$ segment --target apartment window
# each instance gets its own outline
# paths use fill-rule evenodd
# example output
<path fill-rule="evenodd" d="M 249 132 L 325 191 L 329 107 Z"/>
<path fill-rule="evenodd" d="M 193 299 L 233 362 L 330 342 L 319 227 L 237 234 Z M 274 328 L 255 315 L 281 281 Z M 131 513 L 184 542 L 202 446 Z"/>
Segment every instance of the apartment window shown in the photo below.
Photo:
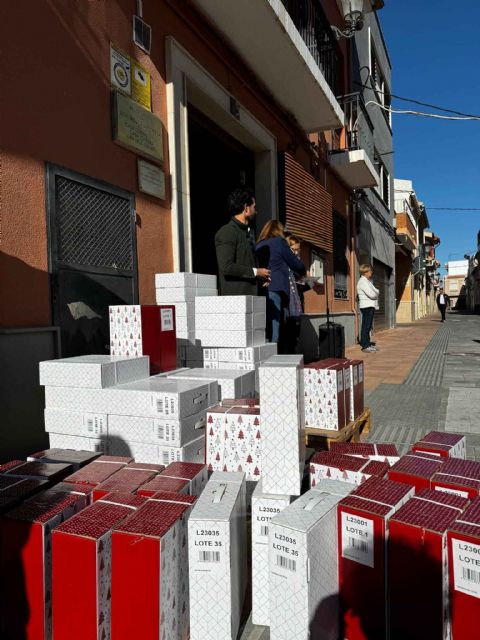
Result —
<path fill-rule="evenodd" d="M 377 194 L 380 196 L 387 208 L 390 208 L 390 175 L 377 151 L 375 151 L 375 156 L 376 160 L 375 162 L 378 174 L 380 179 L 379 181 L 379 185 L 376 189 Z"/>
<path fill-rule="evenodd" d="M 348 300 L 348 274 L 349 270 L 347 256 L 348 243 L 347 226 L 347 221 L 344 216 L 335 211 L 333 212 L 333 233 L 334 291 L 334 298 L 339 299 Z"/>
<path fill-rule="evenodd" d="M 387 109 L 391 109 L 391 93 L 380 66 L 372 36 L 371 38 L 370 47 L 371 56 L 370 65 L 371 79 L 376 95 L 377 101 L 388 110 L 382 110 L 383 113 L 388 125 L 391 126 L 392 119 L 391 116 L 391 112 Z"/>

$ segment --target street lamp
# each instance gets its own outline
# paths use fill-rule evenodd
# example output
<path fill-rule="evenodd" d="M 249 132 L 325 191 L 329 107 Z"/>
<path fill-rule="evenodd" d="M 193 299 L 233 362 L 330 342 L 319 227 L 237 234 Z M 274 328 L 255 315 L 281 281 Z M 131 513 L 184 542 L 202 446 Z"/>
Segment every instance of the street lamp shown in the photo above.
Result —
<path fill-rule="evenodd" d="M 330 25 L 336 36 L 337 40 L 343 37 L 348 38 L 354 37 L 355 33 L 363 29 L 364 23 L 364 14 L 378 8 L 381 8 L 384 4 L 382 0 L 338 0 L 346 26 L 344 30 L 334 25 Z"/>

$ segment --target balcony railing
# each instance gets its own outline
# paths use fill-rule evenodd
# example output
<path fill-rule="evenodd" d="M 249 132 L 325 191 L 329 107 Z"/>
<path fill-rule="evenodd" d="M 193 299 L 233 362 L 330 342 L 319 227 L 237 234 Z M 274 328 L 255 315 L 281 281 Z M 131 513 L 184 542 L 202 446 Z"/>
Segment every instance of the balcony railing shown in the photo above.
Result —
<path fill-rule="evenodd" d="M 338 58 L 336 48 L 336 40 L 320 4 L 319 0 L 281 0 L 294 24 L 323 75 L 334 94 L 338 94 Z"/>
<path fill-rule="evenodd" d="M 366 109 L 364 101 L 362 97 L 359 93 L 353 93 L 338 98 L 338 101 L 344 112 L 345 116 L 345 128 L 342 130 L 336 130 L 332 136 L 331 151 L 335 152 L 347 150 L 352 151 L 359 149 L 363 149 L 367 154 L 372 162 L 376 161 L 374 146 L 374 126 Z"/>

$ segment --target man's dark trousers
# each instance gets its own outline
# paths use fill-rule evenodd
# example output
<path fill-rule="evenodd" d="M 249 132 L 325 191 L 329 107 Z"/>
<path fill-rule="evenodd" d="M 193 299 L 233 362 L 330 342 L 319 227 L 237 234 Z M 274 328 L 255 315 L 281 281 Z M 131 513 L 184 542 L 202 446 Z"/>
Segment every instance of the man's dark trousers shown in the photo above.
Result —
<path fill-rule="evenodd" d="M 441 313 L 442 321 L 443 323 L 446 319 L 446 305 L 438 305 L 438 307 Z"/>

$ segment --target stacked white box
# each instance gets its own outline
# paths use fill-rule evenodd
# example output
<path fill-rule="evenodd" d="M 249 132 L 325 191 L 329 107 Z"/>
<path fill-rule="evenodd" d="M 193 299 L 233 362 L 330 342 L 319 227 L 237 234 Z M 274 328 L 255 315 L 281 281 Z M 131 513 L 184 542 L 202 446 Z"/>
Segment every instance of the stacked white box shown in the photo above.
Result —
<path fill-rule="evenodd" d="M 282 360 L 282 356 L 273 356 L 259 367 L 261 408 L 264 434 L 262 456 L 263 476 L 263 490 L 267 493 L 274 493 L 288 495 L 300 495 L 305 455 L 304 400 L 303 383 L 303 356 L 292 356 L 288 361 Z"/>
<path fill-rule="evenodd" d="M 167 465 L 173 462 L 184 462 L 205 463 L 205 436 L 203 435 L 181 447 L 162 446 L 143 443 L 112 438 L 108 439 L 108 454 L 115 456 L 119 456 L 130 455 L 138 462 Z"/>
<path fill-rule="evenodd" d="M 233 363 L 254 365 L 262 362 L 277 354 L 277 343 L 266 343 L 255 347 L 239 348 L 203 348 L 203 358 L 205 363 L 210 362 Z"/>
<path fill-rule="evenodd" d="M 205 413 L 201 412 L 180 420 L 164 418 L 150 418 L 119 415 L 108 415 L 108 437 L 122 439 L 129 442 L 136 442 L 171 447 L 181 447 L 196 439 L 205 433 Z"/>
<path fill-rule="evenodd" d="M 239 398 L 252 396 L 255 392 L 255 375 L 253 371 L 244 372 L 228 369 L 218 369 L 214 370 L 203 368 L 193 368 L 170 373 L 167 378 L 177 379 L 196 380 L 200 381 L 205 380 L 217 381 L 218 385 L 220 399 L 227 398 Z"/>
<path fill-rule="evenodd" d="M 194 506 L 188 522 L 189 567 L 190 579 L 190 640 L 225 640 L 229 638 L 234 640 L 237 636 L 247 581 L 246 534 L 246 498 L 245 477 L 244 473 L 229 473 L 215 472 Z"/>
<path fill-rule="evenodd" d="M 338 567 L 337 536 L 337 503 L 351 491 L 351 486 L 343 482 L 345 489 L 338 487 L 335 494 L 330 493 L 326 485 L 323 490 L 311 489 L 271 519 L 269 527 L 269 544 L 270 640 L 306 640 L 311 637 L 326 640 L 337 640 L 339 636 Z"/>
<path fill-rule="evenodd" d="M 69 435 L 58 433 L 49 433 L 49 444 L 50 448 L 81 450 L 93 452 L 101 452 L 106 453 L 108 452 L 108 448 L 106 439 L 82 437 L 82 436 Z"/>
<path fill-rule="evenodd" d="M 85 355 L 76 357 L 39 362 L 40 384 L 44 386 L 56 386 L 101 389 L 149 377 L 149 356 L 127 357 L 117 357 L 106 355 Z"/>
<path fill-rule="evenodd" d="M 158 304 L 168 303 L 175 305 L 176 319 L 176 332 L 177 338 L 182 339 L 194 344 L 195 340 L 195 297 L 200 296 L 217 296 L 217 280 L 215 275 L 187 273 L 163 273 L 155 275 L 156 299 Z M 179 356 L 179 365 L 193 361 L 193 358 L 183 358 Z"/>
<path fill-rule="evenodd" d="M 251 510 L 252 556 L 252 623 L 256 625 L 270 626 L 269 608 L 269 542 L 268 533 L 270 520 L 290 504 L 291 496 L 286 495 L 262 493 L 262 480 L 260 479 L 255 487 L 252 497 Z"/>

